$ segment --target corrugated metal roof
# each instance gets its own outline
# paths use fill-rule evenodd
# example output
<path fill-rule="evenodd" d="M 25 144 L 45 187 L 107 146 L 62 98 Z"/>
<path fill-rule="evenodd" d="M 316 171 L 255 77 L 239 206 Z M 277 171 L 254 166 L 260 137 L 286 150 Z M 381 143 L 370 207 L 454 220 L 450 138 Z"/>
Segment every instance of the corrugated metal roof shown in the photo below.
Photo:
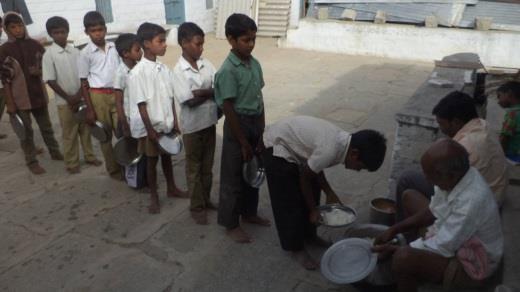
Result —
<path fill-rule="evenodd" d="M 520 30 L 520 4 L 505 3 L 485 1 L 479 1 L 477 5 L 473 6 L 467 6 L 460 24 L 461 27 L 474 27 L 474 23 L 475 17 L 493 17 L 493 23 L 492 28 L 497 29 L 507 29 L 508 25 L 511 28 L 517 27 L 516 30 Z"/>

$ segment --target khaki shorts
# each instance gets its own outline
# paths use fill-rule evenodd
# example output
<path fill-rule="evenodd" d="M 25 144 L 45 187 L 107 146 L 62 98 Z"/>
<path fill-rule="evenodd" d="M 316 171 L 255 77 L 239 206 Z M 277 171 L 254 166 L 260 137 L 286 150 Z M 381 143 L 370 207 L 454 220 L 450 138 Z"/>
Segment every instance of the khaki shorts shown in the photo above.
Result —
<path fill-rule="evenodd" d="M 463 266 L 457 258 L 452 258 L 449 263 L 444 273 L 443 285 L 445 289 L 452 289 L 473 288 L 485 286 L 487 279 L 481 280 L 475 280 L 470 277 L 465 271 Z"/>
<path fill-rule="evenodd" d="M 138 153 L 143 154 L 148 157 L 157 157 L 162 154 L 157 143 L 152 141 L 147 137 L 143 137 L 139 139 L 138 146 Z"/>

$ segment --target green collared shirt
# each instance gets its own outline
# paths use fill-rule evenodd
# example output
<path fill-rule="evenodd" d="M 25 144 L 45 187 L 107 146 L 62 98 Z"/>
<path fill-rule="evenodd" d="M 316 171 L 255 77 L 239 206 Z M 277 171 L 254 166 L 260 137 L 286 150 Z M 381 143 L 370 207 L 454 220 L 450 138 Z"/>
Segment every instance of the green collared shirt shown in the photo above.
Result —
<path fill-rule="evenodd" d="M 228 56 L 218 71 L 215 76 L 215 98 L 218 105 L 222 107 L 223 102 L 227 99 L 234 99 L 234 109 L 238 114 L 249 115 L 258 115 L 262 113 L 264 108 L 262 90 L 264 83 L 262 69 L 260 64 L 255 58 L 251 56 L 249 64 L 245 63 L 237 57 L 234 53 L 230 52 Z"/>

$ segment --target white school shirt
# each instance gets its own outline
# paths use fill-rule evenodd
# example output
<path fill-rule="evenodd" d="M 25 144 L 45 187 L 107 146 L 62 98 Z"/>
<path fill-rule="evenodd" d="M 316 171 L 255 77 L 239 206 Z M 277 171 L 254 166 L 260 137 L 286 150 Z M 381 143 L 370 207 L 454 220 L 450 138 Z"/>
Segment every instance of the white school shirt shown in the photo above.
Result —
<path fill-rule="evenodd" d="M 267 126 L 264 132 L 263 137 L 265 147 L 273 147 L 273 154 L 274 156 L 283 158 L 289 162 L 300 164 L 306 163 L 313 172 L 318 173 L 331 166 L 344 163 L 347 151 L 349 146 L 351 135 L 338 127 L 324 120 L 307 116 L 296 116 L 283 119 L 271 125 Z"/>
<path fill-rule="evenodd" d="M 192 108 L 185 104 L 189 100 L 194 98 L 192 91 L 199 89 L 209 89 L 213 87 L 214 76 L 216 71 L 215 67 L 206 59 L 200 58 L 197 63 L 198 70 L 194 69 L 182 55 L 174 68 L 173 75 L 173 81 L 175 97 L 180 105 L 180 123 L 181 129 L 184 134 L 188 134 L 202 130 L 216 124 L 218 120 L 217 113 L 217 106 L 214 99 L 207 99 L 204 103 Z"/>
<path fill-rule="evenodd" d="M 124 112 L 128 120 L 130 119 L 131 104 L 129 101 L 129 89 L 127 83 L 130 70 L 124 62 L 121 62 L 117 68 L 114 77 L 113 88 L 123 91 L 123 102 Z"/>
<path fill-rule="evenodd" d="M 173 77 L 171 71 L 166 65 L 158 61 L 152 61 L 144 58 L 130 71 L 128 83 L 130 92 L 130 101 L 132 105 L 137 107 L 139 103 L 145 102 L 147 106 L 147 112 L 152 126 L 157 132 L 164 133 L 170 133 L 174 125 L 174 115 L 172 106 L 174 101 Z M 139 138 L 147 136 L 146 129 L 138 111 L 136 116 L 130 116 L 130 128 L 132 137 Z"/>
<path fill-rule="evenodd" d="M 445 257 L 454 257 L 461 246 L 471 238 L 475 237 L 482 242 L 489 260 L 490 273 L 496 270 L 503 253 L 503 237 L 498 209 L 493 193 L 485 180 L 475 168 L 471 167 L 451 192 L 447 192 L 435 187 L 435 193 L 431 200 L 429 208 L 435 217 L 435 222 L 428 229 L 426 239 L 420 238 L 410 244 L 411 247 L 428 250 Z"/>
<path fill-rule="evenodd" d="M 113 88 L 114 74 L 120 62 L 120 58 L 116 50 L 114 43 L 110 42 L 106 42 L 105 51 L 102 50 L 93 43 L 90 40 L 86 47 L 81 50 L 79 59 L 78 60 L 78 70 L 80 79 L 87 79 L 91 88 Z"/>
<path fill-rule="evenodd" d="M 42 78 L 45 83 L 51 80 L 55 80 L 57 83 L 67 94 L 72 95 L 76 94 L 80 88 L 80 80 L 78 76 L 78 71 L 77 64 L 79 56 L 79 50 L 69 44 L 64 48 L 54 43 L 45 51 L 42 60 Z M 66 100 L 55 92 L 55 101 L 58 106 L 67 104 Z"/>

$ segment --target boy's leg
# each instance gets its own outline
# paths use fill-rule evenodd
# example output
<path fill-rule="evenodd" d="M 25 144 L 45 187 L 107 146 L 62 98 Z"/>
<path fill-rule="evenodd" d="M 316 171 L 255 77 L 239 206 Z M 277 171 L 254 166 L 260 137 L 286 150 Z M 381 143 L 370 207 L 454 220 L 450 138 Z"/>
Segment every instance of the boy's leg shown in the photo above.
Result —
<path fill-rule="evenodd" d="M 32 127 L 31 110 L 18 110 L 17 113 L 21 119 L 24 125 L 26 140 L 20 140 L 21 147 L 24 152 L 26 164 L 33 173 L 37 174 L 41 174 L 45 172 L 45 170 L 39 166 L 38 161 L 36 157 L 37 153 L 36 147 L 35 147 L 33 138 L 34 134 Z"/>
<path fill-rule="evenodd" d="M 113 152 L 112 139 L 112 122 L 111 107 L 113 95 L 109 94 L 104 94 L 91 91 L 90 94 L 92 103 L 98 120 L 110 128 L 109 137 L 109 141 L 104 143 L 100 143 L 102 153 L 104 157 L 105 163 L 105 167 L 107 171 L 110 175 L 114 177 L 121 176 L 121 171 L 120 167 L 115 160 Z"/>
<path fill-rule="evenodd" d="M 218 218 L 218 223 L 226 228 L 229 236 L 239 243 L 247 243 L 252 241 L 249 235 L 240 228 L 239 220 L 240 210 L 239 199 L 242 195 L 242 158 L 241 147 L 239 143 L 234 137 L 229 126 L 227 121 L 224 122 L 223 140 L 221 160 L 220 191 L 219 195 Z"/>
<path fill-rule="evenodd" d="M 164 173 L 167 184 L 167 196 L 170 197 L 184 198 L 188 198 L 188 193 L 179 189 L 176 185 L 175 182 L 173 172 L 173 168 L 172 164 L 171 155 L 167 154 L 162 154 L 161 157 L 161 162 L 163 173 Z"/>
<path fill-rule="evenodd" d="M 212 172 L 213 168 L 216 143 L 216 126 L 214 125 L 204 130 L 203 139 L 203 145 L 202 168 L 202 172 L 201 176 L 203 189 L 203 196 L 206 209 L 213 207 L 210 198 L 212 183 L 213 176 Z"/>
<path fill-rule="evenodd" d="M 68 171 L 74 173 L 79 172 L 79 154 L 78 131 L 78 122 L 74 119 L 73 114 L 68 105 L 58 105 L 58 114 L 62 129 L 63 150 L 64 156 L 65 165 Z"/>
<path fill-rule="evenodd" d="M 150 190 L 150 204 L 148 208 L 149 213 L 155 214 L 160 212 L 160 207 L 158 194 L 157 189 L 157 172 L 156 168 L 159 156 L 153 151 L 153 147 L 150 147 L 151 143 L 147 137 L 139 138 L 138 152 L 146 156 L 147 168 L 147 180 L 148 186 Z"/>
<path fill-rule="evenodd" d="M 186 166 L 186 177 L 190 199 L 190 210 L 203 210 L 205 206 L 202 181 L 201 178 L 202 156 L 205 146 L 203 143 L 202 134 L 199 132 L 192 133 L 183 135 L 183 140 L 185 148 Z"/>
<path fill-rule="evenodd" d="M 63 156 L 59 149 L 59 145 L 56 139 L 55 139 L 53 130 L 47 106 L 40 108 L 36 109 L 32 109 L 31 111 L 39 127 L 41 134 L 46 145 L 48 149 L 52 159 L 57 160 L 63 160 Z"/>
<path fill-rule="evenodd" d="M 98 166 L 102 164 L 102 162 L 98 160 L 95 154 L 93 149 L 91 135 L 89 126 L 84 122 L 80 122 L 82 123 L 78 123 L 78 133 L 81 143 L 85 160 L 88 164 L 92 164 L 93 165 Z"/>
<path fill-rule="evenodd" d="M 2 88 L 0 88 L 0 122 L 1 120 L 4 112 L 5 106 L 5 100 L 4 89 Z M 5 134 L 0 133 L 0 139 L 3 139 L 7 137 L 7 135 Z"/>

